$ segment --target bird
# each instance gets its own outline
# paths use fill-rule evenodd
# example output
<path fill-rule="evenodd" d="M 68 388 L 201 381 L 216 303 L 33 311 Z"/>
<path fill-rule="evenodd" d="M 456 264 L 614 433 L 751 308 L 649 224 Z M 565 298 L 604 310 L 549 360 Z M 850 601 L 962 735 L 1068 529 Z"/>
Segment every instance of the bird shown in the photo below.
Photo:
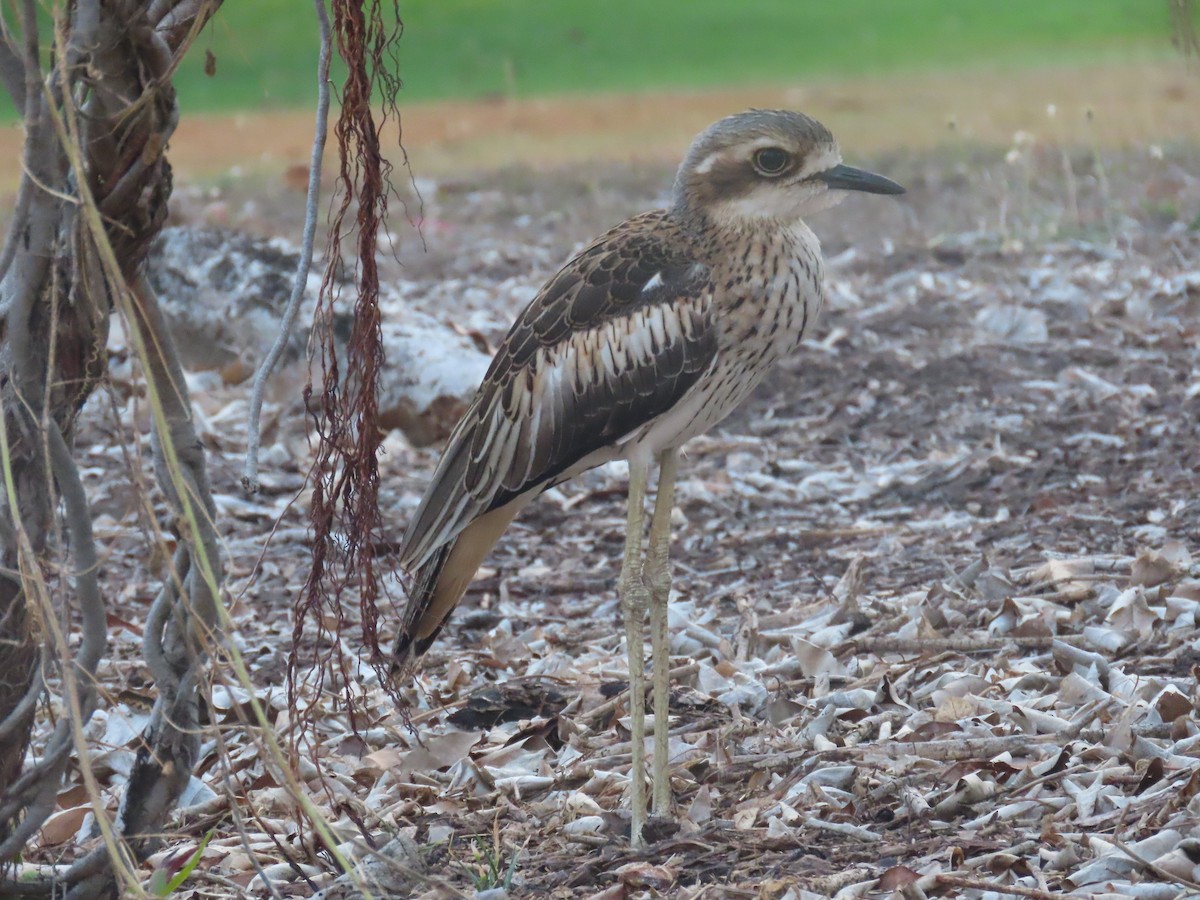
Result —
<path fill-rule="evenodd" d="M 542 492 L 613 459 L 628 462 L 628 494 L 624 554 L 618 582 L 628 664 L 632 757 L 630 796 L 632 847 L 642 847 L 646 820 L 644 627 L 649 614 L 653 685 L 653 813 L 669 817 L 667 609 L 670 591 L 669 542 L 679 450 L 690 439 L 717 425 L 746 398 L 776 362 L 793 356 L 824 305 L 823 271 L 819 240 L 803 219 L 854 191 L 894 196 L 905 189 L 883 176 L 845 165 L 831 132 L 813 117 L 790 110 L 754 109 L 724 117 L 696 136 L 677 171 L 668 207 L 636 215 L 600 236 L 571 259 L 530 301 L 499 346 L 481 385 L 451 435 L 399 547 L 398 562 L 410 579 L 392 661 L 392 673 L 408 672 L 436 638 L 484 559 L 516 516 Z M 647 541 L 644 521 L 649 473 L 657 462 L 659 474 Z"/>

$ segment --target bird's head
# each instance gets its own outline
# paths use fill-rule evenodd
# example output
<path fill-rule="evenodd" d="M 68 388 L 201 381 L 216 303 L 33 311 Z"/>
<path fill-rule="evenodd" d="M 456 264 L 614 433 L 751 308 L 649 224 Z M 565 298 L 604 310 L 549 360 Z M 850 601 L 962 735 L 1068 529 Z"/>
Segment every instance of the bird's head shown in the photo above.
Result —
<path fill-rule="evenodd" d="M 880 194 L 901 194 L 905 189 L 887 178 L 842 164 L 838 145 L 827 128 L 811 117 L 792 111 L 754 109 L 721 119 L 696 137 L 678 172 L 674 187 L 674 210 L 689 219 L 698 216 L 721 226 L 740 227 L 771 223 L 789 223 L 839 202 L 848 190 Z"/>

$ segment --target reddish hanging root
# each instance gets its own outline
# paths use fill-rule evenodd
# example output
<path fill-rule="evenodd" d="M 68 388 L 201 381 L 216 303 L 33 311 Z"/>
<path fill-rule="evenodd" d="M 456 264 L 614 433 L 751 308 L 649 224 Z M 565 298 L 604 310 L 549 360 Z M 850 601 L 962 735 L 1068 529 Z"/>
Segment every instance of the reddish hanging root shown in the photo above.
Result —
<path fill-rule="evenodd" d="M 336 666 L 352 728 L 357 731 L 358 708 L 352 693 L 356 670 L 339 641 L 345 621 L 342 599 L 347 589 L 358 590 L 363 640 L 373 666 L 383 674 L 384 667 L 377 636 L 379 577 L 373 554 L 379 528 L 377 452 L 383 435 L 378 425 L 378 378 L 384 359 L 378 300 L 377 236 L 386 223 L 392 166 L 381 154 L 380 133 L 390 117 L 400 121 L 395 99 L 402 84 L 395 73 L 395 50 L 403 29 L 396 0 L 392 0 L 389 21 L 385 21 L 382 0 L 330 0 L 337 47 L 348 71 L 341 98 L 341 110 L 334 131 L 340 157 L 328 257 L 315 316 L 323 375 L 321 395 L 315 404 L 314 425 L 319 440 L 311 476 L 313 488 L 310 516 L 313 544 L 312 570 L 294 605 L 293 647 L 288 666 L 289 713 L 296 718 L 297 650 L 315 641 L 314 690 L 321 691 L 326 673 Z M 330 323 L 338 295 L 343 243 L 350 233 L 355 237 L 354 281 L 356 292 L 352 330 L 348 343 L 344 384 L 339 371 Z M 374 96 L 383 106 L 378 121 L 370 103 Z M 305 390 L 305 402 L 313 409 L 311 383 Z M 304 635 L 310 622 L 315 634 Z M 355 217 L 348 227 L 347 219 L 352 209 Z"/>

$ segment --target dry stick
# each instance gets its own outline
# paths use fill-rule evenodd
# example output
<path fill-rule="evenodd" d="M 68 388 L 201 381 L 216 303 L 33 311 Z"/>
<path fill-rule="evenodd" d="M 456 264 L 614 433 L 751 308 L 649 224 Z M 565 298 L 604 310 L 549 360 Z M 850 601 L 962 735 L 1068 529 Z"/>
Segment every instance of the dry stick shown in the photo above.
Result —
<path fill-rule="evenodd" d="M 1084 642 L 1084 637 L 1075 635 L 1045 636 L 1001 636 L 982 638 L 968 636 L 943 638 L 899 638 L 883 635 L 850 638 L 843 642 L 843 647 L 855 647 L 865 651 L 877 653 L 901 653 L 914 654 L 951 651 L 959 653 L 992 652 L 1008 645 L 1026 649 L 1048 649 L 1059 643 L 1068 646 Z"/>
<path fill-rule="evenodd" d="M 130 775 L 130 787 L 139 782 L 149 790 L 125 790 L 120 811 L 122 832 L 152 844 L 154 832 L 174 804 L 190 775 L 198 740 L 192 731 L 197 713 L 196 680 L 204 656 L 195 642 L 215 629 L 219 556 L 214 521 L 215 511 L 204 470 L 203 455 L 195 435 L 179 363 L 152 292 L 143 278 L 139 278 L 134 291 L 139 307 L 127 316 L 135 323 L 134 337 L 139 355 L 143 360 L 155 415 L 154 453 L 159 482 L 178 515 L 189 526 L 175 557 L 175 570 L 185 589 L 180 593 L 171 582 L 166 583 L 153 605 L 143 636 L 143 650 L 161 691 L 146 732 L 151 745 L 140 754 Z M 82 896 L 102 886 L 110 876 L 101 869 L 108 852 L 103 845 L 71 866 L 67 877 Z M 172 643 L 170 656 L 187 664 L 168 662 L 164 644 Z"/>
<path fill-rule="evenodd" d="M 1108 838 L 1113 844 L 1140 867 L 1151 872 L 1165 881 L 1176 884 L 1180 884 L 1193 890 L 1200 890 L 1200 883 L 1182 876 L 1174 874 L 1142 856 L 1124 843 L 1114 834 Z"/>
<path fill-rule="evenodd" d="M 331 52 L 331 26 L 324 0 L 314 0 L 320 31 L 320 50 L 318 66 L 318 98 L 314 137 L 310 157 L 310 168 L 306 199 L 306 211 L 301 250 L 289 300 L 276 339 L 256 374 L 250 401 L 247 452 L 242 481 L 244 491 L 253 494 L 259 490 L 258 473 L 258 457 L 261 435 L 260 418 L 266 385 L 290 337 L 305 290 L 312 261 L 320 186 L 321 169 L 326 141 L 330 100 L 329 75 Z"/>
<path fill-rule="evenodd" d="M 935 875 L 937 885 L 979 890 L 1022 897 L 1034 898 L 1034 900 L 1056 900 L 1060 895 L 1036 889 L 1010 885 L 1001 885 L 994 882 L 946 874 Z"/>
<path fill-rule="evenodd" d="M 277 900 L 282 900 L 282 894 L 266 873 L 259 859 L 260 853 L 255 851 L 250 838 L 250 831 L 246 824 L 247 820 L 237 802 L 238 794 L 234 781 L 235 767 L 223 729 L 219 728 L 215 732 L 215 745 L 223 773 L 226 794 L 227 810 L 233 820 L 235 831 L 250 862 L 268 892 Z M 282 856 L 298 874 L 302 874 L 291 857 L 289 850 L 276 835 L 265 827 L 257 810 L 251 808 L 250 815 L 277 848 Z M 238 707 L 237 715 L 242 727 L 249 729 L 261 726 Z M 296 719 L 289 721 L 283 730 L 275 734 L 276 740 L 285 737 L 298 724 Z"/>
<path fill-rule="evenodd" d="M 819 819 L 813 816 L 807 816 L 802 819 L 802 824 L 807 827 L 832 833 L 855 838 L 865 842 L 880 842 L 883 837 L 867 828 L 849 823 L 837 823 Z"/>
<path fill-rule="evenodd" d="M 872 870 L 867 867 L 856 867 L 832 874 L 815 878 L 810 882 L 802 886 L 816 893 L 832 897 L 842 888 L 857 882 L 866 881 L 872 878 Z"/>
<path fill-rule="evenodd" d="M 911 741 L 896 739 L 885 745 L 868 744 L 822 751 L 803 749 L 736 756 L 729 760 L 728 767 L 731 771 L 738 767 L 747 766 L 758 769 L 786 765 L 798 760 L 821 759 L 849 759 L 872 753 L 893 758 L 901 755 L 941 761 L 989 757 L 1035 745 L 1056 744 L 1068 738 L 1064 734 L 1032 736 L 1021 734 L 981 738 L 964 738 L 955 740 Z"/>

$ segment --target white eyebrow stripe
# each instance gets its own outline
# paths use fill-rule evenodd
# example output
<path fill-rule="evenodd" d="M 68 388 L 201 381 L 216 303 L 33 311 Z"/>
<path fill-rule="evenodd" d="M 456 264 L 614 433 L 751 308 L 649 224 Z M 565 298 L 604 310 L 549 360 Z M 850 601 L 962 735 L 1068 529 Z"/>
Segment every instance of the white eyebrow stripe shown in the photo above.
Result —
<path fill-rule="evenodd" d="M 803 171 L 805 178 L 815 174 L 826 171 L 842 163 L 842 158 L 838 149 L 835 145 L 821 149 L 820 153 L 807 159 Z"/>
<path fill-rule="evenodd" d="M 705 174 L 711 171 L 717 161 L 722 155 L 719 150 L 710 154 L 706 157 L 695 167 L 694 172 L 698 174 Z"/>
<path fill-rule="evenodd" d="M 778 147 L 782 144 L 778 138 L 770 137 L 761 137 L 742 146 L 748 150 L 755 150 L 770 147 Z"/>

